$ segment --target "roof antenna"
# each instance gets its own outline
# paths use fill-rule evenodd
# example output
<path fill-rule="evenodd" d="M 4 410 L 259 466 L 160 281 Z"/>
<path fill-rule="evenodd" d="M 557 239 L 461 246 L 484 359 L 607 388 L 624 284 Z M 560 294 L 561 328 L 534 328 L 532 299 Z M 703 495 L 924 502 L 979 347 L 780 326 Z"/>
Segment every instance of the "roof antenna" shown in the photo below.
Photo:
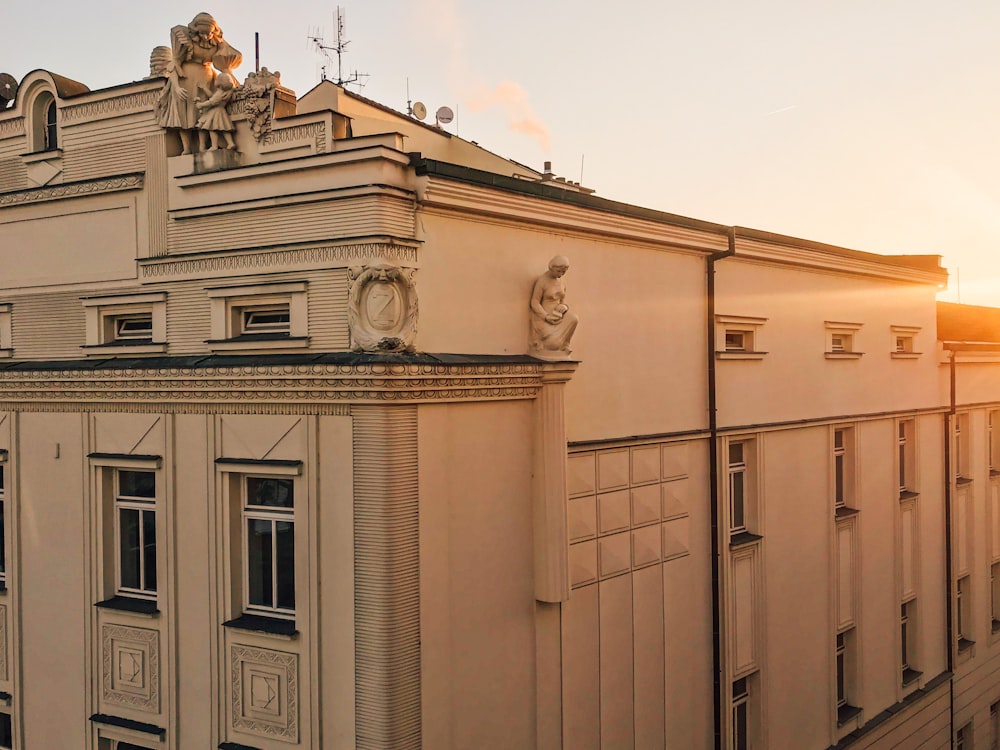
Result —
<path fill-rule="evenodd" d="M 345 22 L 345 13 L 341 7 L 337 5 L 335 22 L 336 28 L 336 43 L 332 45 L 327 45 L 323 37 L 318 34 L 310 34 L 306 37 L 315 46 L 316 50 L 326 58 L 329 63 L 333 63 L 329 52 L 335 52 L 337 59 L 337 78 L 335 83 L 341 86 L 353 84 L 361 88 L 365 85 L 368 73 L 360 73 L 356 70 L 350 73 L 347 78 L 344 78 L 342 67 L 342 59 L 350 42 L 344 38 Z M 326 64 L 322 68 L 322 80 L 327 80 L 326 71 Z"/>

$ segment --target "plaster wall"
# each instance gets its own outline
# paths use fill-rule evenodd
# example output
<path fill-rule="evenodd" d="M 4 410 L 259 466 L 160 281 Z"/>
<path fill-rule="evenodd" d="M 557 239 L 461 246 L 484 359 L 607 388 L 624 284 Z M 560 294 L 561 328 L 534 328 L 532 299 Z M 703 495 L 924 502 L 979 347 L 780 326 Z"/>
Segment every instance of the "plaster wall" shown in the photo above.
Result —
<path fill-rule="evenodd" d="M 532 455 L 532 402 L 519 401 L 505 403 L 420 406 L 419 417 L 421 609 L 423 746 L 429 748 L 479 749 L 534 748 L 536 731 L 535 642 L 535 609 L 533 573 L 531 465 Z"/>
<path fill-rule="evenodd" d="M 719 408 L 720 425 L 750 425 L 806 418 L 886 412 L 941 405 L 943 396 L 937 389 L 934 287 L 812 271 L 743 260 L 737 257 L 717 262 L 717 314 L 766 318 L 755 337 L 755 349 L 768 353 L 759 361 L 726 360 L 718 362 Z M 825 321 L 863 324 L 854 334 L 854 350 L 865 353 L 859 359 L 831 360 L 824 356 L 830 349 Z M 892 359 L 894 348 L 893 326 L 919 326 L 913 348 L 923 354 L 917 359 Z"/>
<path fill-rule="evenodd" d="M 697 429 L 706 427 L 704 304 L 704 260 L 696 255 L 615 243 L 527 226 L 458 218 L 425 211 L 417 217 L 424 246 L 419 275 L 421 318 L 418 346 L 423 351 L 504 354 L 519 354 L 527 352 L 529 318 L 528 307 L 533 281 L 546 270 L 549 260 L 558 253 L 568 256 L 571 265 L 566 279 L 568 305 L 581 319 L 572 341 L 573 357 L 584 362 L 566 388 L 567 435 L 569 442 Z"/>

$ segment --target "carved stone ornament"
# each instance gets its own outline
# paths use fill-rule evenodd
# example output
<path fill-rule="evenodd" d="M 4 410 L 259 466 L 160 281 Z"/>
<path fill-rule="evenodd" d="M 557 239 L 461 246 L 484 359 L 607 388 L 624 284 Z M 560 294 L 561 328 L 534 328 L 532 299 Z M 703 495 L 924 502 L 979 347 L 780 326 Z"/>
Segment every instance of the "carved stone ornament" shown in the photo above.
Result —
<path fill-rule="evenodd" d="M 351 267 L 348 271 L 351 282 L 348 305 L 348 323 L 353 351 L 382 352 L 414 351 L 414 343 L 417 327 L 418 304 L 414 278 L 415 269 L 405 269 L 383 263 Z"/>
<path fill-rule="evenodd" d="M 254 138 L 259 142 L 265 139 L 270 133 L 274 114 L 275 96 L 276 90 L 280 85 L 280 72 L 271 72 L 264 66 L 257 72 L 250 72 L 244 82 L 243 86 L 238 89 L 235 99 L 243 102 L 244 110 Z"/>
<path fill-rule="evenodd" d="M 570 342 L 579 321 L 577 316 L 571 312 L 565 302 L 566 288 L 562 278 L 569 268 L 569 260 L 564 256 L 555 256 L 549 263 L 549 270 L 535 280 L 529 303 L 530 322 L 529 341 L 529 355 L 539 358 L 552 361 L 569 359 L 571 354 Z"/>

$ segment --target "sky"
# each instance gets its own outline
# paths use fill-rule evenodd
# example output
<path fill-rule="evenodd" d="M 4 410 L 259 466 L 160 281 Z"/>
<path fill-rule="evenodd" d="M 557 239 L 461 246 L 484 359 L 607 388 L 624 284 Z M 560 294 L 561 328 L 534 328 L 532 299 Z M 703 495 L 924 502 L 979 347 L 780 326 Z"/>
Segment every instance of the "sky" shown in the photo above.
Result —
<path fill-rule="evenodd" d="M 680 3 L 628 0 L 342 0 L 348 41 L 342 70 L 365 72 L 363 95 L 405 112 L 408 94 L 431 112 L 448 105 L 457 116 L 446 128 L 499 154 L 540 170 L 547 159 L 557 174 L 595 189 L 598 196 L 723 224 L 744 226 L 880 254 L 940 254 L 953 276 L 941 299 L 1000 307 L 1000 3 L 990 0 L 947 3 L 940 0 L 708 0 Z M 329 77 L 336 78 L 336 56 L 327 62 L 309 36 L 334 44 L 336 6 L 309 0 L 226 0 L 156 3 L 116 0 L 0 1 L 6 25 L 0 44 L 0 70 L 20 79 L 32 69 L 44 68 L 98 89 L 147 76 L 149 50 L 169 42 L 169 29 L 203 11 L 212 12 L 228 41 L 245 55 L 238 75 L 254 69 L 254 32 L 260 33 L 260 64 L 281 72 L 283 84 L 302 95 L 320 80 L 324 63 Z"/>

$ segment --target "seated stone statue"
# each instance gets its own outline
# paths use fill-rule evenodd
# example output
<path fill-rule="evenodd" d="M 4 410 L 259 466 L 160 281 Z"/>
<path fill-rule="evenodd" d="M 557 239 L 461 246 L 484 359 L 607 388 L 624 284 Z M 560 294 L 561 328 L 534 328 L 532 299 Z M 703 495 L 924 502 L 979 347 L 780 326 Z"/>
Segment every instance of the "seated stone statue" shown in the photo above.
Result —
<path fill-rule="evenodd" d="M 569 344 L 578 323 L 578 317 L 571 312 L 565 302 L 566 288 L 562 279 L 569 267 L 568 259 L 563 256 L 556 256 L 550 261 L 548 271 L 535 281 L 530 300 L 530 339 L 529 354 L 539 358 L 553 360 L 568 359 L 571 353 Z"/>

